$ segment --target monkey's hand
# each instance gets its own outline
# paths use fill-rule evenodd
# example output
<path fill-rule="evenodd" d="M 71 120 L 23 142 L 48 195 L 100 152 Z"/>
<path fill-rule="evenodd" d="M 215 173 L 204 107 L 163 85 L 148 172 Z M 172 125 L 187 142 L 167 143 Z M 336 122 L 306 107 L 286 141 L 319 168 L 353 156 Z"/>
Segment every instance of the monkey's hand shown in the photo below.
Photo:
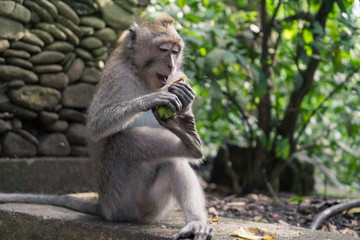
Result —
<path fill-rule="evenodd" d="M 208 240 L 212 239 L 214 233 L 214 229 L 211 227 L 202 222 L 196 221 L 192 222 L 190 222 L 182 229 L 176 234 L 173 237 L 174 240 L 182 239 L 186 239 L 203 240 Z"/>
<path fill-rule="evenodd" d="M 163 91 L 154 93 L 144 96 L 141 100 L 141 110 L 143 111 L 147 111 L 151 109 L 154 111 L 155 108 L 159 106 L 165 106 L 174 112 L 178 112 L 182 111 L 182 103 L 180 99 L 174 94 L 169 92 Z"/>
<path fill-rule="evenodd" d="M 170 86 L 168 90 L 171 93 L 175 94 L 180 100 L 182 104 L 182 110 L 175 114 L 181 115 L 185 113 L 190 110 L 196 95 L 195 91 L 187 84 L 183 82 L 181 82 Z"/>

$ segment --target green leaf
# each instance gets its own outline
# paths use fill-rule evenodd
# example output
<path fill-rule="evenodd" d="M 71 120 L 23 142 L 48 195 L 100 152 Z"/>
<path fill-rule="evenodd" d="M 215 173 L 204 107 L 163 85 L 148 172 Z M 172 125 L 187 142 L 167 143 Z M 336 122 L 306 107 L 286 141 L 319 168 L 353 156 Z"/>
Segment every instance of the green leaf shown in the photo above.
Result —
<path fill-rule="evenodd" d="M 275 151 L 276 157 L 278 157 L 286 160 L 289 156 L 290 152 L 290 146 L 289 142 L 287 138 L 283 138 L 281 137 L 276 140 L 276 147 Z"/>
<path fill-rule="evenodd" d="M 333 67 L 334 72 L 340 71 L 338 70 L 342 67 L 342 63 L 341 50 L 339 48 L 335 48 L 333 51 L 332 59 Z"/>
<path fill-rule="evenodd" d="M 207 54 L 205 61 L 205 67 L 204 71 L 208 74 L 213 72 L 213 68 L 214 69 L 219 65 L 220 65 L 224 57 L 224 56 L 227 52 L 227 50 L 219 48 L 214 48 L 212 51 Z"/>
<path fill-rule="evenodd" d="M 230 65 L 234 65 L 237 61 L 237 60 L 234 54 L 233 53 L 228 51 L 228 53 L 227 51 L 224 55 L 223 62 L 226 64 Z"/>
<path fill-rule="evenodd" d="M 335 0 L 339 8 L 342 13 L 346 12 L 346 9 L 344 4 L 342 0 Z"/>
<path fill-rule="evenodd" d="M 288 29 L 284 29 L 283 34 L 284 39 L 287 40 L 291 40 L 296 34 L 297 33 L 293 30 Z"/>
<path fill-rule="evenodd" d="M 313 39 L 313 35 L 312 31 L 311 31 L 308 29 L 304 29 L 303 34 L 303 38 L 306 44 L 308 44 L 313 41 L 314 37 Z"/>
<path fill-rule="evenodd" d="M 178 5 L 181 9 L 182 8 L 187 4 L 187 0 L 178 0 Z"/>
<path fill-rule="evenodd" d="M 259 140 L 260 141 L 262 146 L 265 147 L 267 146 L 267 139 L 265 134 L 262 129 L 258 129 L 256 132 L 256 135 Z"/>
<path fill-rule="evenodd" d="M 302 87 L 303 83 L 303 76 L 300 74 L 294 74 L 293 77 L 293 83 L 296 91 L 300 89 Z"/>
<path fill-rule="evenodd" d="M 296 202 L 300 203 L 305 201 L 305 198 L 304 197 L 296 196 L 298 197 L 294 197 L 290 199 L 290 203 L 292 203 Z"/>
<path fill-rule="evenodd" d="M 262 98 L 265 94 L 267 89 L 266 80 L 265 76 L 261 68 L 256 65 L 251 63 L 250 66 L 249 76 L 253 81 L 254 91 L 254 95 L 257 97 Z"/>

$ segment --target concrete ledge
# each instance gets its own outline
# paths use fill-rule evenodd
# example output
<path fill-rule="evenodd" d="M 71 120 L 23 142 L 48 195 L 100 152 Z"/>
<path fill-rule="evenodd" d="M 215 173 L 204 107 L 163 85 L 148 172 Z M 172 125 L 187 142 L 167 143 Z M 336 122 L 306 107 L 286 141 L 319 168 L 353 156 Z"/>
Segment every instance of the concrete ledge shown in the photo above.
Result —
<path fill-rule="evenodd" d="M 17 159 L 11 158 L 0 158 L 0 192 L 23 192 L 57 194 L 62 194 L 74 192 L 80 192 L 93 191 L 94 189 L 91 180 L 95 179 L 91 177 L 91 166 L 89 158 L 59 158 L 43 157 L 41 158 L 21 158 Z"/>
<path fill-rule="evenodd" d="M 157 224 L 152 224 L 142 225 L 125 223 L 107 222 L 98 217 L 80 213 L 70 210 L 58 207 L 44 205 L 24 204 L 0 204 L 0 238 L 6 240 L 15 239 L 19 240 L 56 239 L 85 239 L 90 240 L 94 239 L 147 240 L 152 240 L 171 239 L 171 236 L 185 225 L 182 215 L 179 211 L 173 211 L 164 221 Z M 295 239 L 302 240 L 346 240 L 359 239 L 339 234 L 328 233 L 293 227 L 284 226 L 276 224 L 269 224 L 250 222 L 220 217 L 219 222 L 211 224 L 216 228 L 216 233 L 213 239 L 227 240 L 236 239 L 229 236 L 230 233 L 241 226 L 255 226 L 265 228 L 272 232 L 277 231 L 278 235 L 275 240 Z"/>

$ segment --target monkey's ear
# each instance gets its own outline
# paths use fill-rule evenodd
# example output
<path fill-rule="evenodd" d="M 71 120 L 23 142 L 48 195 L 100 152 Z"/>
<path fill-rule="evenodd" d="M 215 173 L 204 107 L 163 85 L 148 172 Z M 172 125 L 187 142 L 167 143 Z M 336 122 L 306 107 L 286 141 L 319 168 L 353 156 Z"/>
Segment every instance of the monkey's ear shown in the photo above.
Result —
<path fill-rule="evenodd" d="M 136 41 L 136 31 L 138 27 L 137 25 L 132 25 L 129 29 L 129 38 L 128 47 L 129 49 L 133 49 L 134 42 Z"/>

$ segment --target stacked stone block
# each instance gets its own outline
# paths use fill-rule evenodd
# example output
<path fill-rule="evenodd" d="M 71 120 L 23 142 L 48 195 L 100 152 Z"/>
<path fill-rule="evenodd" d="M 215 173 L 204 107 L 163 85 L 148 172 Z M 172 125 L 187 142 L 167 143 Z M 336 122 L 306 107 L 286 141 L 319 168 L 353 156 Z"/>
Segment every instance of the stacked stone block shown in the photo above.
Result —
<path fill-rule="evenodd" d="M 110 50 L 117 38 L 117 33 L 127 28 L 134 20 L 133 7 L 138 3 L 133 0 L 100 0 L 96 1 L 88 0 L 69 1 L 51 0 L 19 0 L 15 1 L 0 1 L 0 157 L 64 156 L 87 156 L 85 126 L 86 110 L 99 80 L 102 68 Z"/>

